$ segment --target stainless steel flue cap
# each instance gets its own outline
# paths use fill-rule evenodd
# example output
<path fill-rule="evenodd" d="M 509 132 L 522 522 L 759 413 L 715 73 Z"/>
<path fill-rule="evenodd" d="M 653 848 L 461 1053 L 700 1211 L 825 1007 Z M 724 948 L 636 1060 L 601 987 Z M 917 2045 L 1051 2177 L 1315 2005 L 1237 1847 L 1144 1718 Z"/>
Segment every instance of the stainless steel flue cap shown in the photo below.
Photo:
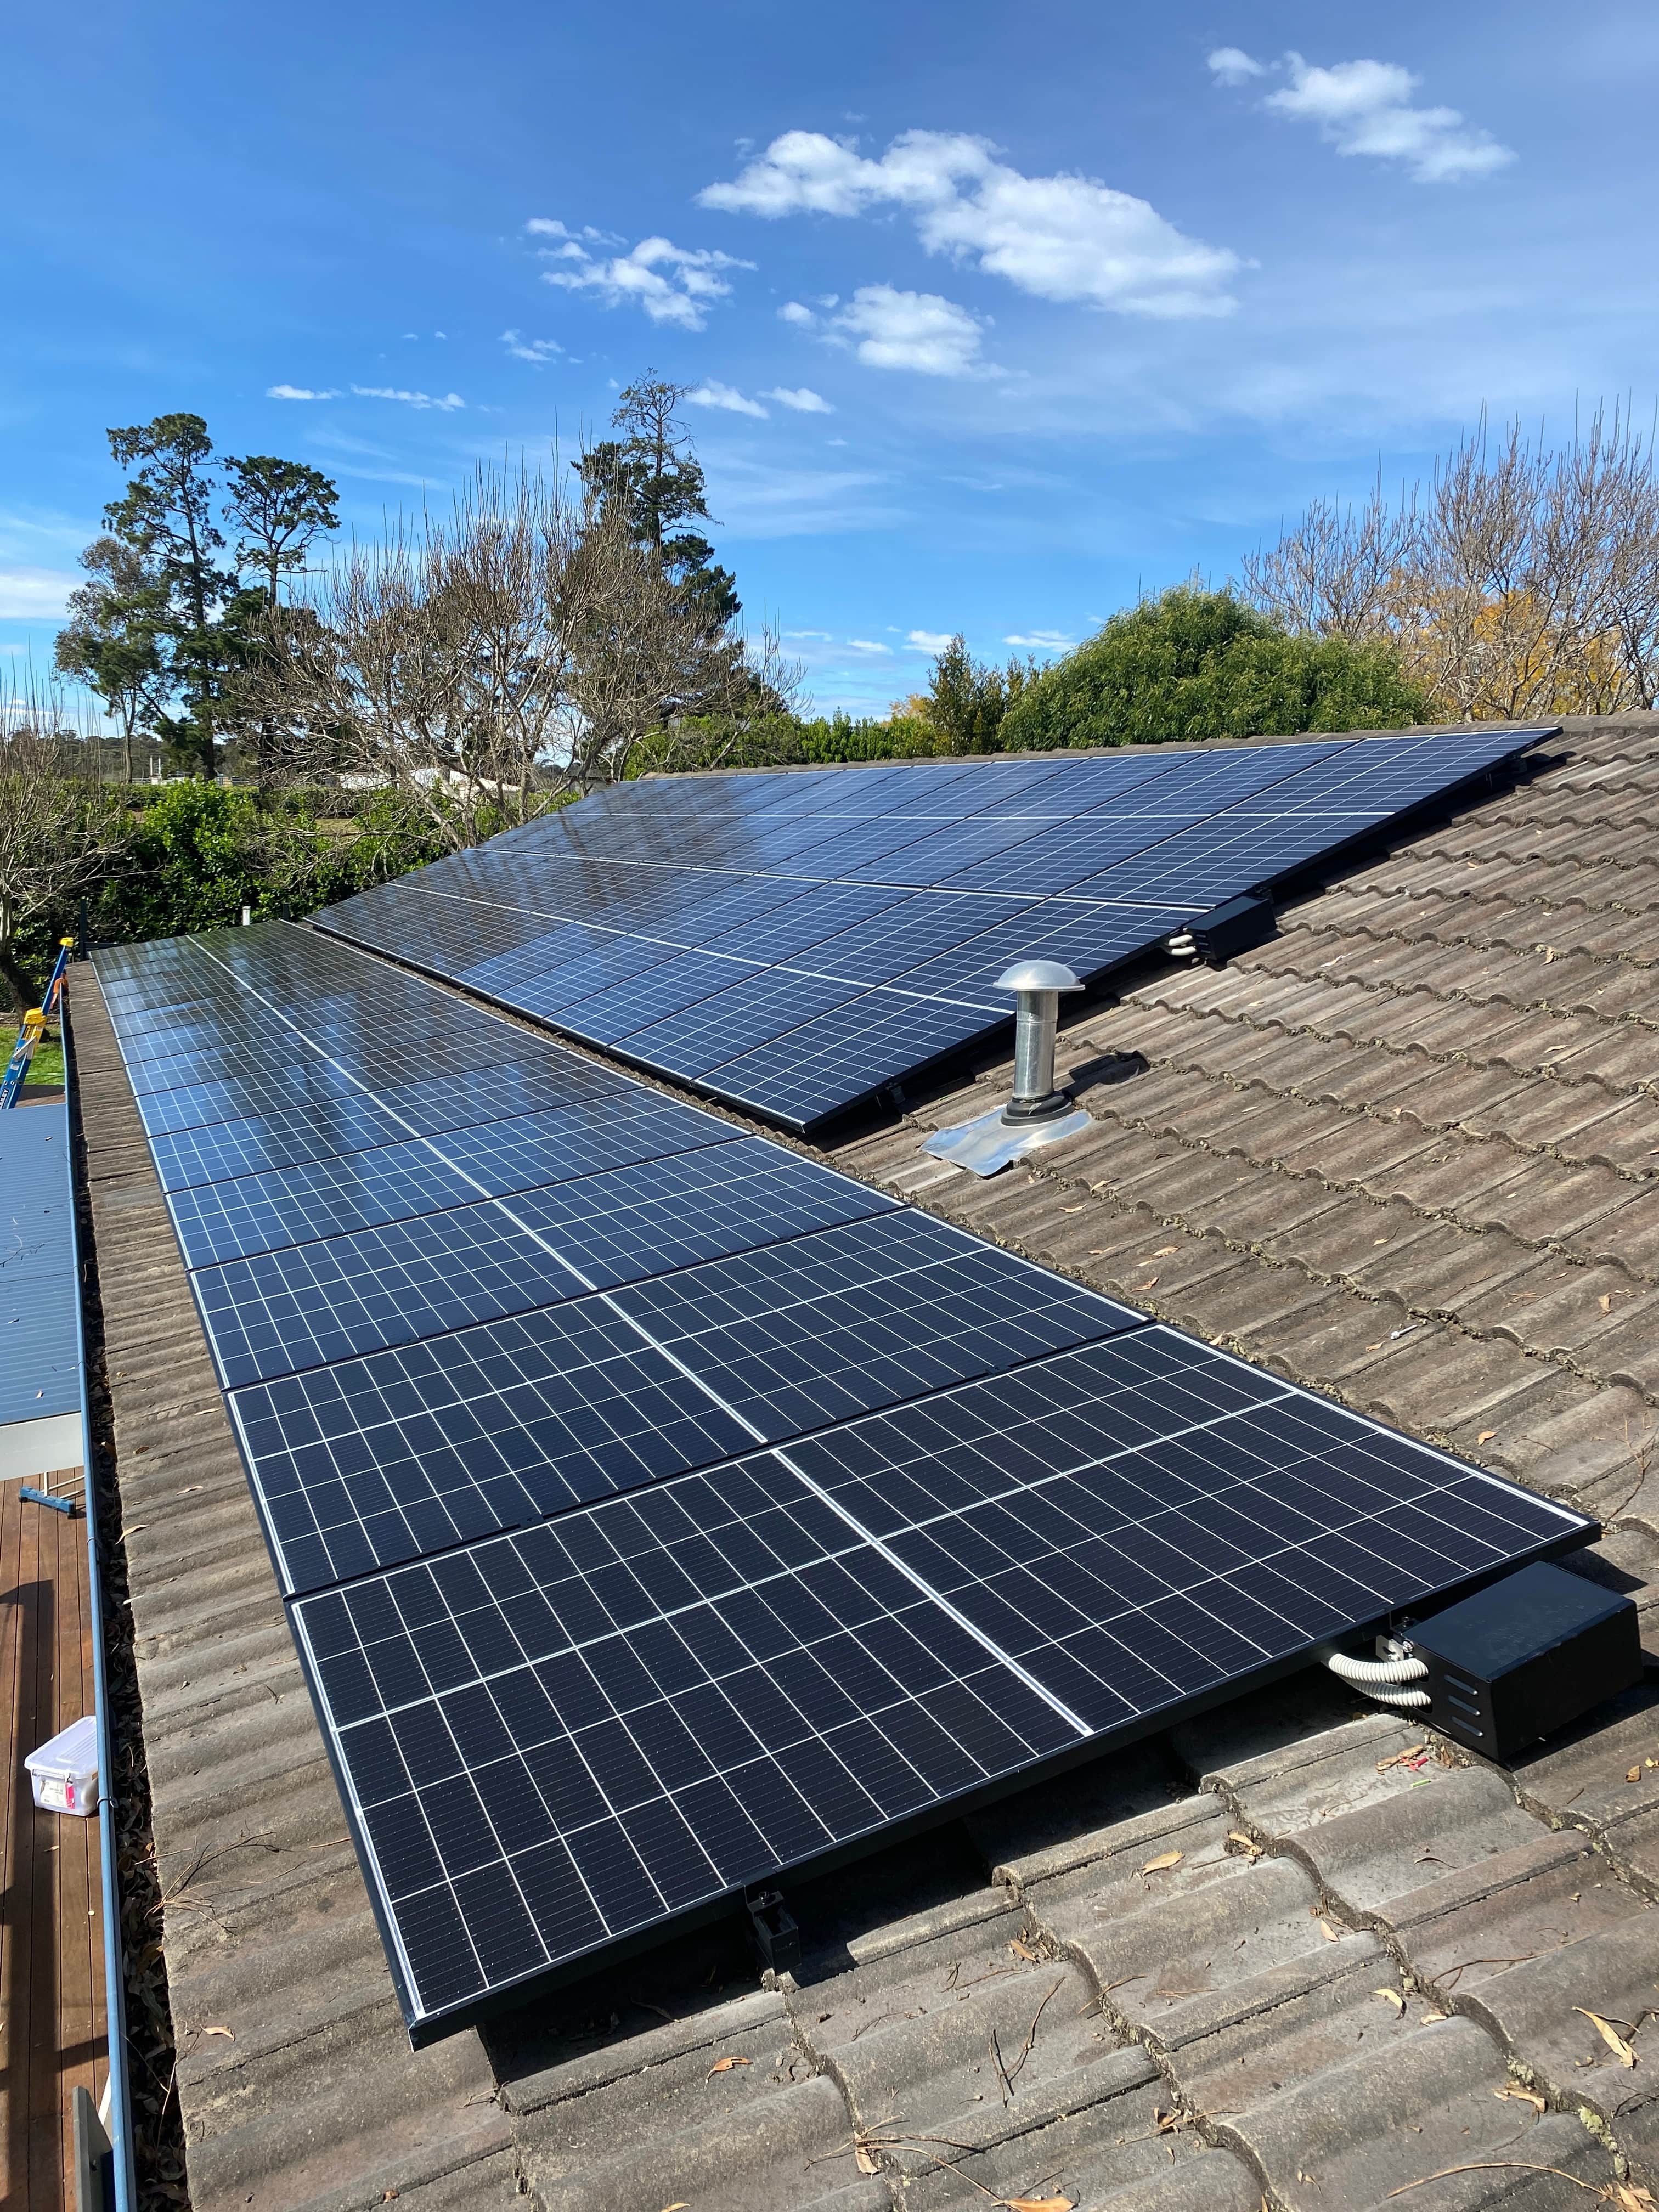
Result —
<path fill-rule="evenodd" d="M 1014 991 L 1045 991 L 1065 992 L 1081 990 L 1084 987 L 1072 971 L 1061 963 L 1039 959 L 1030 959 L 1012 965 L 997 980 L 996 988 Z"/>

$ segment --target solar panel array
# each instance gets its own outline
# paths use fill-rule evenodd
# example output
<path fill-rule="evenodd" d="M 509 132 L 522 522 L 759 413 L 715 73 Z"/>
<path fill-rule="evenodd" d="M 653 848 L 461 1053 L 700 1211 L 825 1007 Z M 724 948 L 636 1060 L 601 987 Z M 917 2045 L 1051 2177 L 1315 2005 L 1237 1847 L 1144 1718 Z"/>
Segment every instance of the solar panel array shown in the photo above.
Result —
<path fill-rule="evenodd" d="M 313 932 L 273 925 L 97 954 L 97 966 L 229 1407 L 412 2037 L 419 2042 L 737 1893 L 1304 1661 L 1319 1642 L 1513 1563 L 1583 1541 L 1591 1523 L 1202 1346 L 1104 1297 Z"/>
<path fill-rule="evenodd" d="M 341 903 L 319 918 L 321 927 L 556 1025 L 570 1034 L 802 1134 L 985 1035 L 1011 1013 L 995 980 L 1015 958 L 1058 959 L 1087 981 L 1135 958 L 1239 892 L 1270 884 L 1511 759 L 1545 732 L 1502 731 L 1004 763 L 924 762 L 870 768 L 655 779 L 622 786 Z"/>

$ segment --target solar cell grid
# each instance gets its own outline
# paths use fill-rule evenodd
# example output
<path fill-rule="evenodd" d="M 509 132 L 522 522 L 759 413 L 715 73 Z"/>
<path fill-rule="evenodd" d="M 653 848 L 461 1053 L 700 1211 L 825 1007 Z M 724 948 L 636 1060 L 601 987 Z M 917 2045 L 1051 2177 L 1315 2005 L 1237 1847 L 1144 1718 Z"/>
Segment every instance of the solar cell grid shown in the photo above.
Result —
<path fill-rule="evenodd" d="M 631 785 L 429 870 L 401 888 L 398 905 L 368 894 L 325 917 L 324 925 L 403 957 L 805 1133 L 1009 1018 L 994 987 L 1009 957 L 1036 954 L 1036 945 L 1007 945 L 975 902 L 1000 899 L 1027 913 L 1030 934 L 1089 978 L 1142 955 L 1224 899 L 1291 873 L 1409 806 L 1523 748 L 1529 733 L 1506 731 L 1469 738 L 1332 739 L 1055 762 L 930 763 Z M 970 1004 L 982 1018 L 967 1027 L 948 1006 L 908 1035 L 884 1004 L 870 1006 L 883 1042 L 849 1034 L 848 995 L 823 989 L 823 980 Z M 929 920 L 911 958 L 876 925 L 895 891 L 927 903 Z M 1080 900 L 1120 908 L 1111 924 L 1085 930 L 1061 950 L 1060 909 Z M 745 981 L 720 973 L 718 954 L 755 963 Z M 410 909 L 441 897 L 455 904 L 440 923 Z M 605 944 L 566 933 L 586 924 L 614 933 Z"/>
<path fill-rule="evenodd" d="M 485 1999 L 578 1969 L 605 1945 L 1078 1754 L 1304 1661 L 1317 1646 L 1590 1533 L 1581 1517 L 1327 1403 L 791 1152 L 398 975 L 395 1002 L 409 1037 L 465 1040 L 484 1079 L 437 1070 L 427 1107 L 465 1118 L 422 1140 L 361 1084 L 380 1080 L 383 968 L 362 955 L 279 927 L 111 963 L 120 1034 L 194 985 L 198 1049 L 240 1055 L 262 1081 L 246 1010 L 261 1007 L 272 1070 L 301 1082 L 326 1053 L 341 1086 L 303 1107 L 157 1134 L 153 1141 L 415 2038 L 446 2033 Z M 744 1059 L 810 1118 L 814 1083 L 890 1048 L 885 1024 L 983 1021 L 982 1011 L 878 986 L 718 1070 L 739 1096 Z M 1065 923 L 1109 945 L 1123 911 L 1077 904 Z M 913 933 L 902 902 L 865 933 Z M 977 933 L 984 951 L 1023 917 Z"/>
<path fill-rule="evenodd" d="M 781 1865 L 884 1826 L 1025 1764 L 1068 1736 L 1064 1722 L 771 1460 L 764 1459 L 506 1541 L 455 1566 L 421 1567 L 295 1607 L 299 1635 L 338 1737 L 356 1824 L 384 1886 L 405 2009 L 417 2024 L 756 1880 Z"/>
<path fill-rule="evenodd" d="M 599 1287 L 612 1286 L 765 1243 L 894 1209 L 896 1200 L 761 1139 L 733 1133 L 734 1141 L 518 1194 L 514 1211 Z"/>
<path fill-rule="evenodd" d="M 1575 1517 L 1161 1328 L 1150 1328 L 789 1447 L 790 1460 L 1093 1729 L 1109 1729 L 1270 1663 L 1563 1537 Z"/>

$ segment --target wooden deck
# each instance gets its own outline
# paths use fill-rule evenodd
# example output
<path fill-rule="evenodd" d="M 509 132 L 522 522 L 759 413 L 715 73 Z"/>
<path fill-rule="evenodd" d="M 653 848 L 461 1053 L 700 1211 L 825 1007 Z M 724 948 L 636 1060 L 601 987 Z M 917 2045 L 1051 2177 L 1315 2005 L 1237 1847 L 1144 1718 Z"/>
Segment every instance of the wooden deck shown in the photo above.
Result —
<path fill-rule="evenodd" d="M 23 1757 L 70 1722 L 94 1710 L 86 1522 L 21 1500 L 15 1481 L 0 1484 L 0 1708 L 9 1731 L 0 1837 L 0 2172 L 4 2172 L 0 2205 L 41 2212 L 72 2205 L 70 2092 L 82 2085 L 96 2104 L 103 2094 L 107 2072 L 98 1818 L 79 1819 L 36 1809 Z M 41 1478 L 35 1486 L 80 1498 L 78 1470 Z"/>

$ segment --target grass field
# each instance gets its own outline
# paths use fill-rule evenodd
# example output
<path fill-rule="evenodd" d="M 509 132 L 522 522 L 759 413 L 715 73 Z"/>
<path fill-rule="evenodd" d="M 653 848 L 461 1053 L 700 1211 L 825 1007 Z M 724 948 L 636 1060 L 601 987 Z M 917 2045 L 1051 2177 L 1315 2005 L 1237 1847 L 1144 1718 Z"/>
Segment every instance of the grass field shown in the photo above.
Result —
<path fill-rule="evenodd" d="M 47 1036 L 42 1041 L 34 1055 L 24 1088 L 61 1088 L 65 1081 L 62 1042 L 56 1036 Z"/>

